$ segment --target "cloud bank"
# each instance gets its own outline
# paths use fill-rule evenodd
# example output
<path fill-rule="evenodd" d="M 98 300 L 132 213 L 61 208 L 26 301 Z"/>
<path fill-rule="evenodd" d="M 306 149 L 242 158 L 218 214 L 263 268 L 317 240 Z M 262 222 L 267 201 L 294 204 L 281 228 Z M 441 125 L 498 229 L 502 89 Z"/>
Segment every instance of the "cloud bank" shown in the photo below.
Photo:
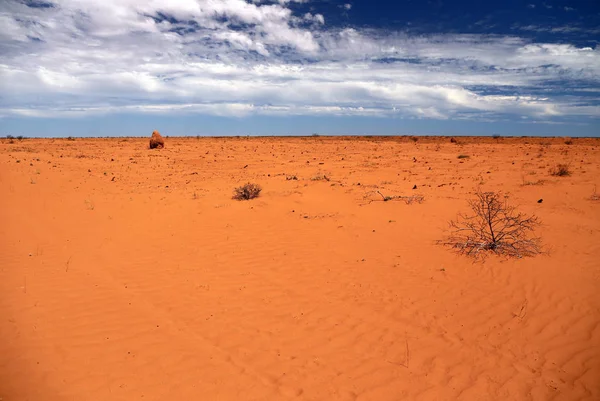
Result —
<path fill-rule="evenodd" d="M 420 35 L 377 29 L 358 29 L 328 26 L 326 15 L 300 11 L 299 5 L 310 0 L 245 1 L 241 0 L 101 0 L 9 0 L 0 5 L 0 116 L 57 117 L 110 113 L 194 113 L 231 116 L 254 114 L 281 115 L 357 115 L 444 119 L 491 119 L 511 117 L 551 121 L 557 118 L 600 118 L 600 50 L 596 47 L 579 47 L 566 43 L 535 43 L 519 36 L 442 34 Z M 346 12 L 352 8 L 349 3 L 338 12 Z"/>

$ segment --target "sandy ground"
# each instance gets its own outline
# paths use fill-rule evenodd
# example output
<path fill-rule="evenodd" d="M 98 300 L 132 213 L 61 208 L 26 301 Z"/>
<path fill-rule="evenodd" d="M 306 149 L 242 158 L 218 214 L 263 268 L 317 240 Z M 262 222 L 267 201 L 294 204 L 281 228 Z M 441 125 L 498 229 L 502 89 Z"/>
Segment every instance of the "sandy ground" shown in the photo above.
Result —
<path fill-rule="evenodd" d="M 2 140 L 0 146 L 0 394 L 1 400 L 391 400 L 600 400 L 600 200 L 592 200 L 595 185 L 600 186 L 600 139 L 574 139 L 570 146 L 562 139 L 461 139 L 457 145 L 446 138 L 308 138 L 166 138 L 166 149 L 147 150 L 147 139 Z M 491 257 L 481 264 L 436 244 L 458 212 L 468 212 L 467 201 L 480 184 L 484 189 L 508 191 L 512 203 L 542 219 L 541 236 L 549 254 L 520 260 Z M 231 200 L 233 188 L 250 180 L 265 188 L 259 198 L 251 201 Z M 383 202 L 376 191 L 386 195 L 424 195 L 424 203 Z M 571 163 L 571 177 L 552 177 L 547 170 L 560 161 Z"/>

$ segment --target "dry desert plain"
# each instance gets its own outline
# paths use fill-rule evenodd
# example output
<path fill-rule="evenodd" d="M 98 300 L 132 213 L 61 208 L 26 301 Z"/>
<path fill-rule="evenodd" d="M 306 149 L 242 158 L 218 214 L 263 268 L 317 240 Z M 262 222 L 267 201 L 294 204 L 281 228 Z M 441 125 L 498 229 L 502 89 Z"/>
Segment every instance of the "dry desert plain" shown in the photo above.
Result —
<path fill-rule="evenodd" d="M 165 149 L 148 150 L 148 138 L 1 140 L 0 150 L 0 397 L 3 401 L 122 400 L 439 400 L 600 400 L 600 201 L 593 188 L 600 183 L 600 139 L 496 138 L 414 138 L 307 137 L 303 138 L 166 138 Z M 458 212 L 469 212 L 467 202 L 478 188 L 506 191 L 512 204 L 543 221 L 538 230 L 547 253 L 530 258 L 510 259 L 492 256 L 480 263 L 437 244 Z M 233 187 L 252 181 L 263 187 L 260 197 L 249 201 L 232 200 Z M 569 163 L 572 174 L 563 178 L 550 175 L 548 170 L 557 163 Z M 383 201 L 377 190 L 386 196 L 424 196 L 424 202 Z"/>

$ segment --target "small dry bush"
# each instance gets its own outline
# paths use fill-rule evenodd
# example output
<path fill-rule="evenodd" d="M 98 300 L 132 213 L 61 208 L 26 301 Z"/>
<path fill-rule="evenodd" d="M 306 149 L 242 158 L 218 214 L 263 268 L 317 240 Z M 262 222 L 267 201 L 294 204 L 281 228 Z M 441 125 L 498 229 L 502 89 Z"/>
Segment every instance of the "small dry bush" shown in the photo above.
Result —
<path fill-rule="evenodd" d="M 564 142 L 567 145 L 571 145 L 573 144 L 573 140 L 570 138 L 566 138 Z"/>
<path fill-rule="evenodd" d="M 544 184 L 546 181 L 542 179 L 539 179 L 535 181 L 531 181 L 523 180 L 522 186 L 531 186 L 544 185 Z"/>
<path fill-rule="evenodd" d="M 164 148 L 165 143 L 163 138 L 157 130 L 153 131 L 153 132 L 149 142 L 149 148 L 152 149 L 160 149 Z"/>
<path fill-rule="evenodd" d="M 258 197 L 262 189 L 258 184 L 248 183 L 244 185 L 236 188 L 235 187 L 234 192 L 233 199 L 240 200 L 249 200 Z"/>
<path fill-rule="evenodd" d="M 590 196 L 590 200 L 595 201 L 600 201 L 600 196 L 597 192 L 596 190 L 596 186 L 594 186 L 594 189 L 592 195 Z"/>
<path fill-rule="evenodd" d="M 557 164 L 554 168 L 550 169 L 550 174 L 554 176 L 569 176 L 571 175 L 570 166 L 567 164 Z"/>
<path fill-rule="evenodd" d="M 313 181 L 322 181 L 322 180 L 326 181 L 330 181 L 330 176 L 329 178 L 326 174 L 320 173 L 317 174 L 310 179 Z"/>
<path fill-rule="evenodd" d="M 424 196 L 420 195 L 403 196 L 399 195 L 393 195 L 391 196 L 387 195 L 383 195 L 379 190 L 375 192 L 381 196 L 383 201 L 386 202 L 396 200 L 401 200 L 405 202 L 405 203 L 409 205 L 415 203 L 422 203 L 424 200 Z"/>
<path fill-rule="evenodd" d="M 488 252 L 509 257 L 518 257 L 533 256 L 542 252 L 540 239 L 533 236 L 533 232 L 541 224 L 536 216 L 529 216 L 517 211 L 515 207 L 508 204 L 506 196 L 498 192 L 487 192 L 477 191 L 475 199 L 468 201 L 473 213 L 473 215 L 459 215 L 458 219 L 450 222 L 451 234 L 446 240 L 440 241 L 441 244 L 452 247 L 460 253 L 477 258 L 484 257 Z"/>

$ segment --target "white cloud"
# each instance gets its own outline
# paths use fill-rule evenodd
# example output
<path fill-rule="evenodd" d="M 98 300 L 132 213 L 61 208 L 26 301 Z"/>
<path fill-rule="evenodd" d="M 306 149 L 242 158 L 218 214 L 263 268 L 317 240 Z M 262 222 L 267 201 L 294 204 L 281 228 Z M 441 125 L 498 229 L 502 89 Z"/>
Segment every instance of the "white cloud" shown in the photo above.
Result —
<path fill-rule="evenodd" d="M 166 2 L 155 0 L 106 0 L 102 1 L 56 0 L 53 8 L 30 8 L 14 0 L 0 3 L 0 50 L 4 56 L 0 61 L 0 115 L 47 116 L 70 116 L 125 112 L 148 113 L 197 113 L 238 116 L 256 114 L 407 116 L 421 118 L 485 118 L 507 114 L 545 119 L 571 115 L 598 117 L 600 108 L 562 89 L 553 91 L 552 82 L 568 80 L 576 90 L 578 80 L 600 82 L 600 52 L 598 48 L 582 48 L 567 44 L 532 43 L 516 36 L 450 35 L 415 36 L 378 30 L 328 29 L 323 15 L 310 13 L 295 15 L 290 1 L 282 0 L 275 2 L 232 0 L 181 0 Z"/>
<path fill-rule="evenodd" d="M 323 25 L 325 22 L 324 16 L 320 14 L 316 14 L 306 13 L 304 16 L 304 20 L 313 22 Z"/>

